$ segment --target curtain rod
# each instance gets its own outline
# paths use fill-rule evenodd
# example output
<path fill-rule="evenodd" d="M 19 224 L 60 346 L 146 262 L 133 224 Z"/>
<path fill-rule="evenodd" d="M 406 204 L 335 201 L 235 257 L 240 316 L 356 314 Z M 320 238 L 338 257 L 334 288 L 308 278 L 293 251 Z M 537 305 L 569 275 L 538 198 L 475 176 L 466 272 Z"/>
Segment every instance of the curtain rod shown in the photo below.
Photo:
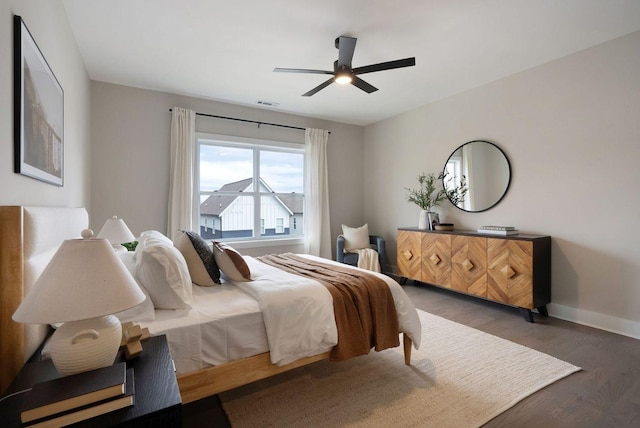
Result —
<path fill-rule="evenodd" d="M 287 125 L 272 123 L 258 121 L 246 119 L 222 116 L 196 112 L 195 115 L 222 119 L 231 120 L 243 122 L 252 123 L 258 124 L 258 128 L 261 125 L 266 125 L 286 128 L 300 130 L 305 131 L 306 128 Z M 173 109 L 169 109 L 170 113 Z M 332 132 L 327 132 L 330 134 Z"/>

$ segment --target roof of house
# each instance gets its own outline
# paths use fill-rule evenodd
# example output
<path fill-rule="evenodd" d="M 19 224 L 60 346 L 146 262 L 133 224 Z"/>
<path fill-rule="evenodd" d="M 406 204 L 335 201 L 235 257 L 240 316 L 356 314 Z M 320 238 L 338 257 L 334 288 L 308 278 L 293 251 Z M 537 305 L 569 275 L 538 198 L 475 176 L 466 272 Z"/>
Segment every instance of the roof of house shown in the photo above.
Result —
<path fill-rule="evenodd" d="M 279 195 L 278 197 L 284 205 L 288 207 L 291 212 L 295 214 L 303 214 L 303 197 L 299 194 L 292 193 L 287 195 Z"/>
<path fill-rule="evenodd" d="M 228 207 L 229 207 L 238 196 L 221 194 L 217 192 L 242 192 L 249 188 L 253 181 L 252 177 L 234 182 L 225 184 L 216 192 L 211 195 L 200 204 L 200 215 L 214 215 L 218 216 Z M 280 195 L 276 197 L 285 207 L 294 214 L 301 214 L 303 211 L 303 199 L 300 195 L 292 194 L 290 195 Z M 260 178 L 261 183 L 268 189 L 272 189 Z"/>

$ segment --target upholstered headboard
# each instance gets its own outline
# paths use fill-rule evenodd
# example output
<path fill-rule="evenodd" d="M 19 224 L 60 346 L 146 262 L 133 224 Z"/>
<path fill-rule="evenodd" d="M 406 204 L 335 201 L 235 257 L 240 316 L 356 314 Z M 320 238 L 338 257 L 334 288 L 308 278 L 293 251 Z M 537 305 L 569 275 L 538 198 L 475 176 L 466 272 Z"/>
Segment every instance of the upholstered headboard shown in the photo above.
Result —
<path fill-rule="evenodd" d="M 79 238 L 82 230 L 88 227 L 88 214 L 84 208 L 0 206 L 0 368 L 0 391 L 4 391 L 23 365 L 39 347 L 46 335 L 49 326 L 43 325 L 25 325 L 14 322 L 11 317 L 59 247 L 65 239 Z"/>

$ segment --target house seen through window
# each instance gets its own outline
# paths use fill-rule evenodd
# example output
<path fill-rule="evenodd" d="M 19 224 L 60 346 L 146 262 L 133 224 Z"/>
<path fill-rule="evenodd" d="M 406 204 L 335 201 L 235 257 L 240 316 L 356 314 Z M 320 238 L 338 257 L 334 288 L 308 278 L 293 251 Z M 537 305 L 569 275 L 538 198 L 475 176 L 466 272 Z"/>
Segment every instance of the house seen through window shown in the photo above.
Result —
<path fill-rule="evenodd" d="M 200 199 L 199 212 L 200 235 L 206 239 L 253 239 L 301 237 L 303 232 L 304 178 L 304 149 L 298 144 L 269 142 L 233 137 L 198 134 L 198 165 L 195 184 L 199 190 Z"/>

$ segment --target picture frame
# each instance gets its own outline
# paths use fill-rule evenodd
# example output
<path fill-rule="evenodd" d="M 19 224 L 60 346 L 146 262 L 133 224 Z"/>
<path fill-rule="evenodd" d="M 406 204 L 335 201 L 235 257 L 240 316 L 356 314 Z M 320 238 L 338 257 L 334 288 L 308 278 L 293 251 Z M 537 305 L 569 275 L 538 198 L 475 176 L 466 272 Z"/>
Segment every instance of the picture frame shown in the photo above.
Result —
<path fill-rule="evenodd" d="M 14 172 L 62 187 L 64 174 L 64 91 L 25 24 L 20 16 L 14 14 Z"/>
<path fill-rule="evenodd" d="M 439 224 L 439 214 L 435 212 L 429 212 L 428 215 L 428 224 L 429 230 L 435 230 L 435 226 Z"/>

